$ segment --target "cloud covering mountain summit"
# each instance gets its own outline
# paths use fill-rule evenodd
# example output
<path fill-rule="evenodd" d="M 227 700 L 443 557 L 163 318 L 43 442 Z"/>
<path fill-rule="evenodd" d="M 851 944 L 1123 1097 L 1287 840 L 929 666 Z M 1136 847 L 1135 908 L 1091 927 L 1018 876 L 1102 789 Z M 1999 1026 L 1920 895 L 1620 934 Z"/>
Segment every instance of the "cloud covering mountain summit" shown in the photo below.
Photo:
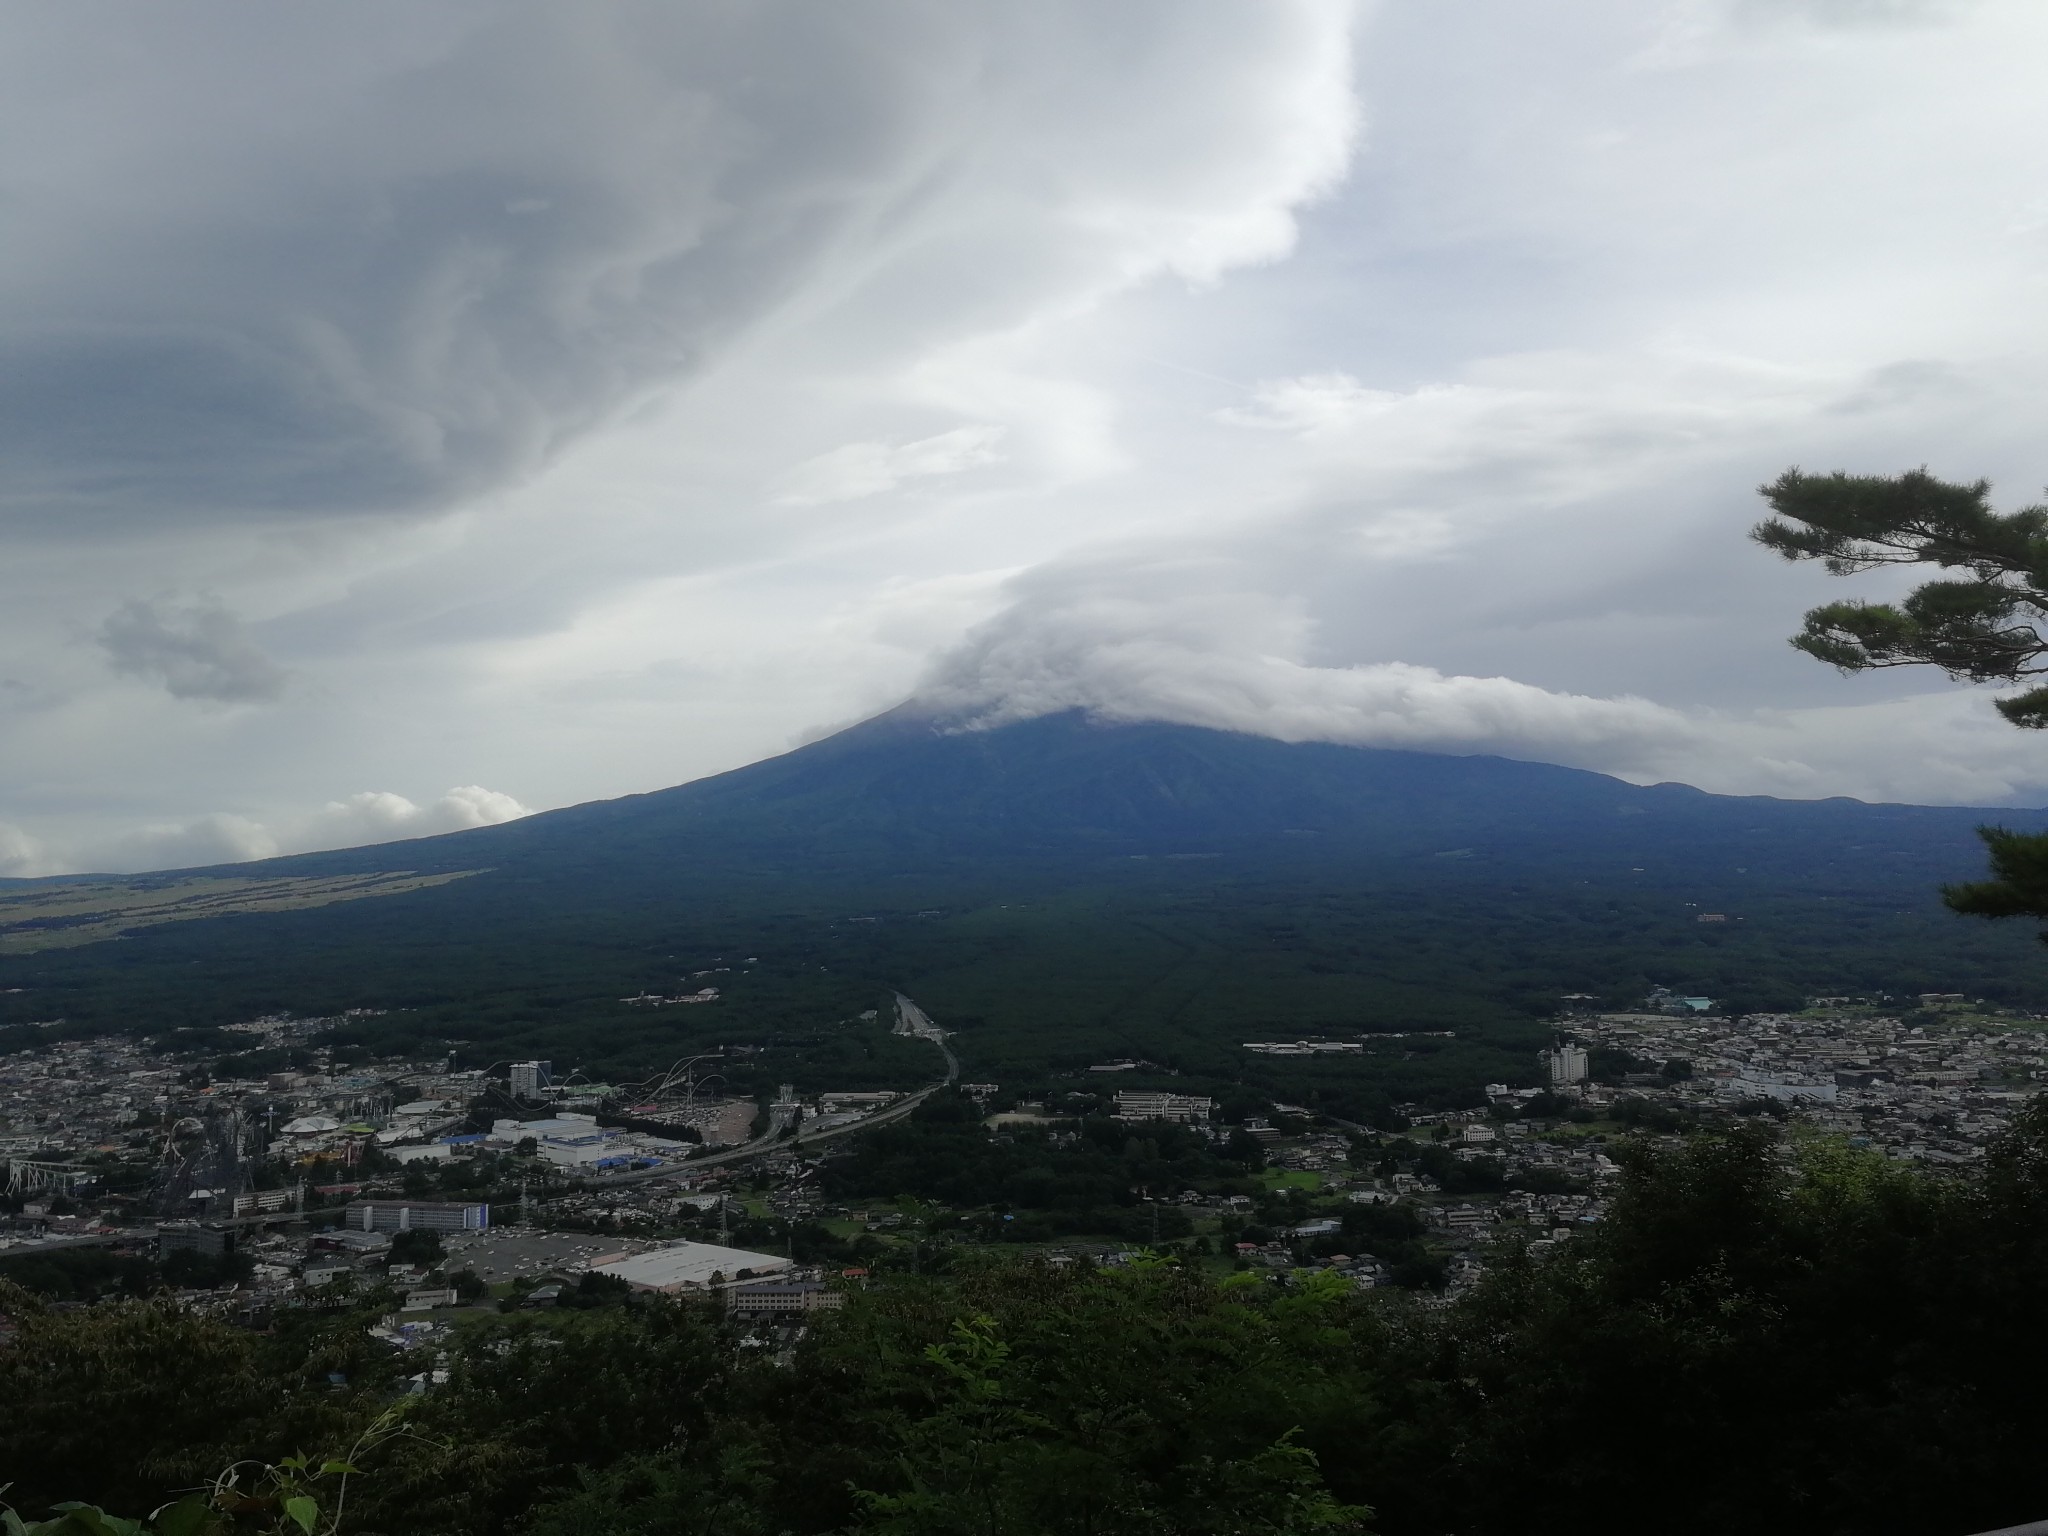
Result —
<path fill-rule="evenodd" d="M 983 729 L 1075 709 L 1111 721 L 1153 720 L 1297 741 L 1526 756 L 1573 765 L 1622 769 L 1651 767 L 1699 740 L 1699 728 L 1678 712 L 1636 697 L 1606 699 L 1549 691 L 1504 677 L 1457 676 L 1400 661 L 1348 666 L 1313 666 L 1302 661 L 1303 629 L 1248 594 L 1226 594 L 1153 608 L 1110 591 L 1083 591 L 1047 602 L 1042 582 L 1028 598 L 987 624 L 940 664 L 917 692 L 917 703 L 965 728 Z"/>
<path fill-rule="evenodd" d="M 858 6 L 653 0 L 373 0 L 320 8 L 195 0 L 172 8 L 0 7 L 0 464 L 0 814 L 52 869 L 169 829 L 220 849 L 276 843 L 365 785 L 481 785 L 544 808 L 655 788 L 770 756 L 820 723 L 875 714 L 926 682 L 989 719 L 1060 706 L 1359 742 L 1537 757 L 1733 790 L 1991 803 L 2048 794 L 2048 742 L 2003 732 L 1984 701 L 1901 674 L 1843 682 L 1782 645 L 1825 578 L 1759 561 L 1743 539 L 1757 485 L 1791 464 L 1990 477 L 2008 502 L 2042 483 L 2047 12 L 2036 0 L 1587 0 L 1563 8 L 1478 0 L 1454 8 L 1331 0 L 865 0 Z M 386 836 L 373 806 L 333 823 Z"/>

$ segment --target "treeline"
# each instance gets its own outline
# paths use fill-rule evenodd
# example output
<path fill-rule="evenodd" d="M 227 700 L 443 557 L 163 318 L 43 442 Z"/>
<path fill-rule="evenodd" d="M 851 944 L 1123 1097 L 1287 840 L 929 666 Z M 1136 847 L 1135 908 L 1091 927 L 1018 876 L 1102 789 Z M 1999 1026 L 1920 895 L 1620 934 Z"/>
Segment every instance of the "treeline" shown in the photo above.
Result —
<path fill-rule="evenodd" d="M 1159 1207 L 1190 1188 L 1211 1194 L 1254 1194 L 1251 1175 L 1264 1162 L 1255 1143 L 1234 1148 L 1225 1157 L 1187 1127 L 1161 1122 L 1133 1126 L 1101 1115 L 1040 1125 L 1011 1124 L 991 1134 L 977 1105 L 962 1096 L 936 1095 L 906 1119 L 859 1137 L 851 1154 L 824 1163 L 824 1187 L 837 1201 L 892 1200 L 903 1194 L 957 1208 L 987 1208 L 986 1234 L 1014 1241 L 1036 1241 L 1066 1233 L 1180 1238 L 1192 1229 L 1178 1207 Z"/>
<path fill-rule="evenodd" d="M 2048 1109 L 2035 1107 L 1968 1186 L 1824 1143 L 1803 1144 L 1792 1162 L 1763 1127 L 1701 1133 L 1629 1156 L 1606 1222 L 1540 1262 L 1504 1253 L 1477 1289 L 1444 1307 L 1355 1291 L 1336 1278 L 1212 1280 L 1170 1261 L 1104 1271 L 959 1248 L 947 1273 L 892 1277 L 816 1323 L 790 1355 L 744 1346 L 702 1305 L 643 1296 L 570 1314 L 477 1315 L 445 1353 L 446 1382 L 417 1397 L 350 1487 L 345 1530 L 431 1536 L 832 1533 L 1298 1533 L 1372 1529 L 1386 1536 L 1578 1533 L 1606 1521 L 1689 1536 L 1965 1533 L 2048 1515 L 2047 1313 L 2038 1286 L 2048 1260 Z M 32 1514 L 72 1497 L 138 1516 L 232 1461 L 349 1445 L 434 1362 L 385 1350 L 350 1313 L 288 1315 L 271 1334 L 246 1333 L 145 1301 L 57 1311 L 14 1288 L 0 1294 L 15 1333 L 0 1353 L 0 1455 L 15 1504 Z"/>
<path fill-rule="evenodd" d="M 1974 874 L 1978 850 L 1907 840 L 1909 858 L 1855 858 L 1809 827 L 1791 842 L 1746 834 L 1741 868 L 1709 868 L 1692 841 L 1582 863 L 1569 849 L 1448 859 L 1299 862 L 1298 852 L 1241 850 L 1198 867 L 1161 861 L 995 862 L 973 876 L 943 859 L 891 889 L 895 912 L 851 920 L 878 900 L 874 887 L 783 870 L 772 879 L 675 885 L 668 862 L 651 884 L 597 862 L 578 869 L 575 895 L 498 871 L 403 896 L 146 929 L 122 941 L 0 957 L 0 1054 L 100 1032 L 138 1032 L 236 1075 L 293 1064 L 291 1051 L 258 1051 L 220 1026 L 281 1009 L 309 1016 L 372 1008 L 331 1037 L 349 1059 L 457 1056 L 468 1065 L 534 1055 L 609 1081 L 630 1081 L 715 1045 L 747 1048 L 726 1064 L 735 1089 L 900 1087 L 932 1073 L 927 1046 L 846 1025 L 902 987 L 950 1029 L 974 1077 L 1008 1083 L 1076 1073 L 1110 1055 L 1151 1059 L 1210 1089 L 1235 1084 L 1362 1123 L 1389 1104 L 1469 1105 L 1479 1083 L 1530 1083 L 1560 995 L 1585 991 L 1624 1005 L 1659 983 L 1743 1009 L 1795 1008 L 1807 994 L 1955 990 L 2016 1003 L 2041 996 L 2048 959 L 2023 930 L 1949 922 L 1932 893 L 1935 880 Z M 1400 1036 L 1357 1058 L 1248 1057 L 1243 1041 L 1357 1033 Z M 640 1008 L 620 1000 L 647 989 L 669 995 L 686 985 L 722 988 L 714 1008 Z M 1725 911 L 1727 923 L 1699 925 L 1701 910 Z"/>
<path fill-rule="evenodd" d="M 169 1289 L 222 1286 L 246 1282 L 253 1273 L 255 1261 L 233 1251 L 214 1256 L 191 1251 L 174 1251 L 160 1257 L 118 1253 L 107 1247 L 83 1246 L 0 1255 L 0 1282 L 9 1282 L 46 1300 L 61 1302 L 92 1301 L 110 1297 L 145 1298 Z"/>

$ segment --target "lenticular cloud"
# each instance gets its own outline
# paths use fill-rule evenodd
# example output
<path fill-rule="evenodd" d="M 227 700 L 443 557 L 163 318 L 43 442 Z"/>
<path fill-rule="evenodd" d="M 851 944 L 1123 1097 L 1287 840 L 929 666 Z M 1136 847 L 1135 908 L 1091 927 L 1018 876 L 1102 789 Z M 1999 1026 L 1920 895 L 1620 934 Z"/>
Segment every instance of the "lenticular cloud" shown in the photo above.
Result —
<path fill-rule="evenodd" d="M 1283 740 L 1520 756 L 1609 769 L 1647 766 L 1698 740 L 1698 727 L 1675 710 L 1635 697 L 1604 698 L 1553 692 L 1505 677 L 1460 676 L 1397 661 L 1334 668 L 1310 665 L 1283 651 L 1244 645 L 1222 624 L 1183 614 L 1181 623 L 1117 605 L 1080 613 L 1013 609 L 987 626 L 938 667 L 917 695 L 919 703 L 965 728 L 987 728 L 1071 709 L 1114 721 L 1151 720 L 1247 733 Z M 1265 615 L 1266 639 L 1299 642 L 1285 621 Z M 1237 617 L 1259 621 L 1255 607 L 1235 604 Z"/>
<path fill-rule="evenodd" d="M 1683 711 L 1632 695 L 1601 697 L 1552 691 L 1504 676 L 1460 675 L 1399 661 L 1334 666 L 1309 663 L 1311 625 L 1285 602 L 1257 593 L 1175 590 L 1213 585 L 1214 563 L 1189 557 L 1040 570 L 1014 582 L 1015 604 L 986 623 L 931 671 L 914 701 L 953 730 L 982 730 L 1069 710 L 1107 722 L 1157 721 L 1304 742 L 1518 758 L 1590 769 L 1639 782 L 1675 779 L 1712 792 L 1956 804 L 2039 803 L 2048 775 L 2032 733 L 2012 731 L 1972 689 L 1798 710 Z"/>

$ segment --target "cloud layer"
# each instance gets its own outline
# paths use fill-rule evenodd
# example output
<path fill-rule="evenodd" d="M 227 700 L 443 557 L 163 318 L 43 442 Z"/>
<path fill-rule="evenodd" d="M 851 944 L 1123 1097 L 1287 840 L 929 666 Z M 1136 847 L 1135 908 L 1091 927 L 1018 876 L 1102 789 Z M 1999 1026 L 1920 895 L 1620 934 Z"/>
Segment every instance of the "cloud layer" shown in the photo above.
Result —
<path fill-rule="evenodd" d="M 278 855 L 423 837 L 504 823 L 533 813 L 511 796 L 475 785 L 455 787 L 425 806 L 389 791 L 363 792 L 303 814 L 289 814 L 264 822 L 231 813 L 209 813 L 173 822 L 151 823 L 115 834 L 51 843 L 32 838 L 20 828 L 0 823 L 0 876 L 25 877 L 86 870 L 109 873 L 199 867 L 269 858 Z"/>
<path fill-rule="evenodd" d="M 216 599 L 180 605 L 160 600 L 133 599 L 106 618 L 95 637 L 115 671 L 162 685 L 173 698 L 243 703 L 272 701 L 282 696 L 289 674 L 257 648 L 240 622 Z"/>
<path fill-rule="evenodd" d="M 1991 477 L 2009 506 L 2047 482 L 2037 405 L 2048 386 L 2047 12 L 2029 0 L 1588 0 L 1565 8 L 1476 0 L 1454 9 L 1323 0 L 878 0 L 861 6 L 488 3 L 250 8 L 205 0 L 109 30 L 75 8 L 0 16 L 0 175 L 10 214 L 0 298 L 0 869 L 178 862 L 459 826 L 464 809 L 354 794 L 359 785 L 494 785 L 524 808 L 642 790 L 734 766 L 925 689 L 990 720 L 1066 705 L 1306 737 L 1524 755 L 1723 789 L 1979 802 L 2048 797 L 2048 743 L 2001 727 L 1980 698 L 1907 675 L 1843 681 L 1782 644 L 1829 582 L 1748 547 L 1754 487 L 1791 464 Z"/>
<path fill-rule="evenodd" d="M 1318 668 L 1268 646 L 1297 647 L 1301 629 L 1244 596 L 1178 601 L 1167 611 L 1096 591 L 1058 601 L 1021 604 L 982 628 L 919 689 L 918 702 L 968 729 L 982 729 L 1077 708 L 1109 721 L 1157 720 L 1298 741 L 1526 756 L 1614 770 L 1666 759 L 1700 734 L 1681 714 L 1639 698 L 1602 699 L 1548 691 L 1504 677 L 1448 676 L 1432 668 L 1398 662 Z"/>
<path fill-rule="evenodd" d="M 1300 614 L 1242 592 L 1148 602 L 1131 597 L 1159 573 L 1095 569 L 1042 571 L 1015 585 L 1016 601 L 933 665 L 915 699 L 954 730 L 983 730 L 1059 712 L 1080 711 L 1105 723 L 1159 721 L 1302 742 L 1527 759 L 1594 769 L 1642 783 L 1676 780 L 1721 793 L 1991 805 L 2038 799 L 2048 788 L 2048 753 L 2042 741 L 2008 727 L 1979 694 L 1944 689 L 1877 702 L 1798 709 L 1676 709 L 1635 696 L 1596 697 L 1539 687 L 1507 677 L 1458 675 L 1399 661 L 1322 667 L 1301 659 L 1313 631 Z"/>
<path fill-rule="evenodd" d="M 995 425 L 967 426 L 908 443 L 859 442 L 847 444 L 798 466 L 787 478 L 779 503 L 794 507 L 860 499 L 894 490 L 905 482 L 929 476 L 953 475 L 1002 460 L 997 447 L 1004 431 Z"/>
<path fill-rule="evenodd" d="M 1227 111 L 1208 129 L 1186 110 L 1197 77 L 1227 100 L 1265 69 L 1289 67 L 1342 29 L 1334 5 L 1187 18 L 1163 0 L 1133 0 L 1113 28 L 1088 24 L 1088 6 L 891 3 L 825 10 L 784 0 L 734 7 L 457 1 L 427 12 L 396 2 L 265 12 L 203 0 L 178 13 L 137 13 L 110 48 L 103 23 L 63 9 L 12 14 L 0 77 L 0 159 L 18 239 L 0 273 L 0 452 L 11 467 L 0 510 L 25 521 L 430 512 L 528 476 L 646 390 L 692 376 L 807 289 L 852 281 L 925 282 L 939 312 L 969 307 L 1000 318 L 1006 297 L 1065 262 L 1084 283 L 1126 282 L 1163 268 L 1203 277 L 1287 247 L 1290 201 L 1341 165 L 1342 144 L 1287 143 L 1289 107 L 1256 124 Z M 1236 179 L 1243 192 L 1220 206 L 1213 188 Z"/>

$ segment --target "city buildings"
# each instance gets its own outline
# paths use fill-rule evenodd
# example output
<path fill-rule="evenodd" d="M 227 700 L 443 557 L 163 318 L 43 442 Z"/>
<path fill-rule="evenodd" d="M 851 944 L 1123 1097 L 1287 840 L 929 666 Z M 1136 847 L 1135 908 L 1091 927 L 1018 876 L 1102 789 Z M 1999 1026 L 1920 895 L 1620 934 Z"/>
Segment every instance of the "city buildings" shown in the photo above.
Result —
<path fill-rule="evenodd" d="M 844 1305 L 844 1295 L 815 1281 L 798 1281 L 786 1283 L 761 1283 L 736 1285 L 729 1288 L 726 1295 L 728 1313 L 734 1317 L 750 1319 L 801 1316 L 824 1310 L 836 1310 Z"/>
<path fill-rule="evenodd" d="M 1590 1059 L 1588 1051 L 1581 1046 L 1566 1044 L 1541 1053 L 1551 1087 L 1566 1087 L 1584 1082 L 1588 1078 Z"/>
<path fill-rule="evenodd" d="M 1115 1118 L 1130 1121 L 1155 1120 L 1193 1124 L 1205 1124 L 1213 1114 L 1214 1102 L 1212 1098 L 1153 1092 L 1119 1091 L 1115 1097 Z"/>
<path fill-rule="evenodd" d="M 488 1230 L 489 1224 L 489 1205 L 479 1203 L 373 1201 L 351 1202 L 346 1209 L 346 1220 L 349 1225 L 365 1232 L 392 1232 L 421 1229 L 447 1233 Z"/>
<path fill-rule="evenodd" d="M 706 1290 L 717 1284 L 748 1276 L 775 1273 L 792 1267 L 788 1257 L 756 1253 L 712 1244 L 687 1242 L 670 1243 L 644 1252 L 590 1263 L 589 1272 L 623 1280 L 636 1289 L 666 1293 Z"/>

